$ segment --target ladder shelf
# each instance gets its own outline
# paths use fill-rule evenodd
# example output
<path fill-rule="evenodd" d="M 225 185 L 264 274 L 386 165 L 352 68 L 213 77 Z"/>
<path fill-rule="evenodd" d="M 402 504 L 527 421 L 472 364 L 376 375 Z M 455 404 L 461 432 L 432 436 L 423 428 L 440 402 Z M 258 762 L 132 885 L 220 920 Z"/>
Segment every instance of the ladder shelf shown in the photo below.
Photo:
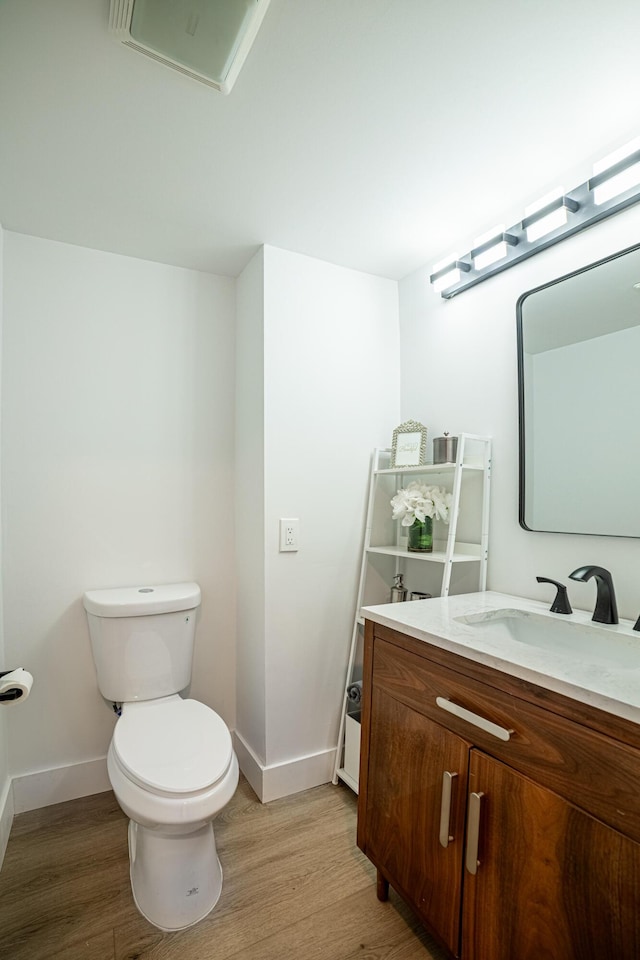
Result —
<path fill-rule="evenodd" d="M 456 463 L 426 465 L 407 467 L 391 467 L 391 450 L 377 448 L 372 454 L 361 566 L 353 629 L 343 696 L 333 783 L 341 780 L 358 792 L 359 718 L 358 702 L 349 699 L 349 689 L 362 678 L 363 617 L 361 607 L 390 601 L 390 590 L 395 576 L 402 572 L 408 597 L 413 591 L 445 597 L 452 593 L 485 591 L 488 554 L 489 500 L 491 469 L 491 438 L 462 433 L 458 437 Z M 402 486 L 418 478 L 425 478 L 426 484 L 443 486 L 452 496 L 448 525 L 434 519 L 433 552 L 415 553 L 407 551 L 407 528 L 392 519 L 391 499 Z"/>

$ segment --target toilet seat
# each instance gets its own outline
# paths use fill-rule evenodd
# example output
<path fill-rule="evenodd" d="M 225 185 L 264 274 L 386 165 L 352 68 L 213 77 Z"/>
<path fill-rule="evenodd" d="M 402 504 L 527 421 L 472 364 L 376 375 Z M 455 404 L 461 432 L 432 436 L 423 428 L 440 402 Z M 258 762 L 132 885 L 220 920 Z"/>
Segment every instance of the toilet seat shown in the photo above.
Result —
<path fill-rule="evenodd" d="M 177 694 L 157 700 L 124 703 L 122 715 L 116 724 L 112 742 L 114 758 L 125 775 L 144 790 L 160 796 L 190 796 L 209 790 L 226 775 L 232 760 L 233 752 L 230 732 L 224 722 L 212 709 L 195 700 L 184 700 Z"/>

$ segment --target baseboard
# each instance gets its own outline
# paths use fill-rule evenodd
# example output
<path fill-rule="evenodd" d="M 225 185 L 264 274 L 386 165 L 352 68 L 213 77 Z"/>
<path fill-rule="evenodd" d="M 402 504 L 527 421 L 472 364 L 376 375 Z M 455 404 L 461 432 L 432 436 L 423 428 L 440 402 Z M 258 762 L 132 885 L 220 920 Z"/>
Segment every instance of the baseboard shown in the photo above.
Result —
<path fill-rule="evenodd" d="M 14 805 L 11 778 L 7 778 L 4 788 L 0 797 L 0 868 L 1 868 L 6 850 L 13 821 L 14 815 Z"/>
<path fill-rule="evenodd" d="M 232 734 L 234 748 L 238 758 L 240 769 L 259 799 L 262 801 L 263 785 L 263 775 L 264 767 L 256 755 L 251 748 L 237 731 L 233 731 Z"/>
<path fill-rule="evenodd" d="M 16 814 L 106 791 L 112 789 L 107 774 L 106 757 L 64 766 L 15 777 L 12 781 L 14 810 Z"/>
<path fill-rule="evenodd" d="M 239 733 L 234 731 L 234 743 L 238 757 L 240 768 L 261 802 L 265 803 L 332 781 L 335 759 L 335 748 L 275 764 L 263 765 L 259 759 Z"/>
<path fill-rule="evenodd" d="M 4 808 L 0 807 L 0 845 L 4 837 L 5 820 L 10 831 L 12 816 L 28 811 L 106 791 L 111 789 L 107 772 L 106 757 L 50 769 L 14 777 L 5 792 Z M 260 800 L 264 803 L 308 789 L 331 781 L 335 759 L 335 748 L 276 764 L 264 765 L 238 732 L 233 731 L 233 740 L 241 770 Z"/>
<path fill-rule="evenodd" d="M 294 760 L 269 765 L 265 768 L 263 776 L 263 795 L 261 799 L 264 803 L 330 782 L 333 776 L 336 750 L 332 748 L 318 753 L 301 757 Z"/>

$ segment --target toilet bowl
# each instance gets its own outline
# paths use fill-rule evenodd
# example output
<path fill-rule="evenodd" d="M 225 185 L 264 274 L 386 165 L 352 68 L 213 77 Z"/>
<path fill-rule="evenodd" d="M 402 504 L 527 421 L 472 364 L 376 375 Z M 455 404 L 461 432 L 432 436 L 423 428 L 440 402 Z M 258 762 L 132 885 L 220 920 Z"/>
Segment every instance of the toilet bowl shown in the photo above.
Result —
<path fill-rule="evenodd" d="M 124 704 L 109 748 L 107 760 L 109 778 L 120 806 L 130 818 L 129 832 L 130 874 L 133 897 L 139 911 L 154 925 L 166 931 L 182 929 L 204 918 L 217 903 L 222 889 L 222 872 L 216 849 L 212 820 L 233 796 L 238 783 L 239 771 L 228 728 L 215 712 L 200 702 L 173 695 L 162 699 Z"/>
<path fill-rule="evenodd" d="M 99 687 L 104 697 L 122 705 L 107 755 L 108 774 L 117 801 L 130 820 L 128 832 L 131 888 L 137 909 L 153 925 L 165 931 L 181 930 L 203 919 L 216 905 L 222 889 L 222 873 L 213 830 L 213 818 L 229 802 L 238 785 L 239 769 L 229 730 L 221 717 L 205 704 L 178 695 L 190 680 L 196 609 L 201 600 L 198 584 L 187 583 L 168 586 L 91 591 L 84 596 Z"/>
<path fill-rule="evenodd" d="M 231 735 L 225 723 L 212 709 L 197 701 L 174 695 L 162 699 L 122 704 L 122 714 L 115 727 L 107 758 L 109 776 L 114 790 L 125 812 L 142 826 L 174 826 L 177 832 L 185 832 L 180 828 L 211 819 L 231 798 L 237 785 L 237 761 L 232 746 Z"/>

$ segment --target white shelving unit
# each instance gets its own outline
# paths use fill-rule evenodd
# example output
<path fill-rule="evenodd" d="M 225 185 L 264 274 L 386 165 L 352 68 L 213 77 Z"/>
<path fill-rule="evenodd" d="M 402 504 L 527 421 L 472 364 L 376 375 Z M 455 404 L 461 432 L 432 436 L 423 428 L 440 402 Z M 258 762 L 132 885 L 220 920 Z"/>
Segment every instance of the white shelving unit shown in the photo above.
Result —
<path fill-rule="evenodd" d="M 357 705 L 352 704 L 347 693 L 350 685 L 362 678 L 363 619 L 361 607 L 390 601 L 390 593 L 396 574 L 402 573 L 407 596 L 416 591 L 441 596 L 485 590 L 488 552 L 489 500 L 491 469 L 491 438 L 461 433 L 458 438 L 456 463 L 447 464 L 427 464 L 417 467 L 390 467 L 391 450 L 377 449 L 373 451 L 360 578 L 344 695 L 333 783 L 341 779 L 357 792 L 358 788 L 359 722 Z M 433 551 L 429 553 L 414 553 L 407 550 L 407 528 L 392 520 L 391 499 L 401 487 L 417 478 L 430 485 L 444 486 L 452 495 L 449 524 L 433 520 Z"/>

